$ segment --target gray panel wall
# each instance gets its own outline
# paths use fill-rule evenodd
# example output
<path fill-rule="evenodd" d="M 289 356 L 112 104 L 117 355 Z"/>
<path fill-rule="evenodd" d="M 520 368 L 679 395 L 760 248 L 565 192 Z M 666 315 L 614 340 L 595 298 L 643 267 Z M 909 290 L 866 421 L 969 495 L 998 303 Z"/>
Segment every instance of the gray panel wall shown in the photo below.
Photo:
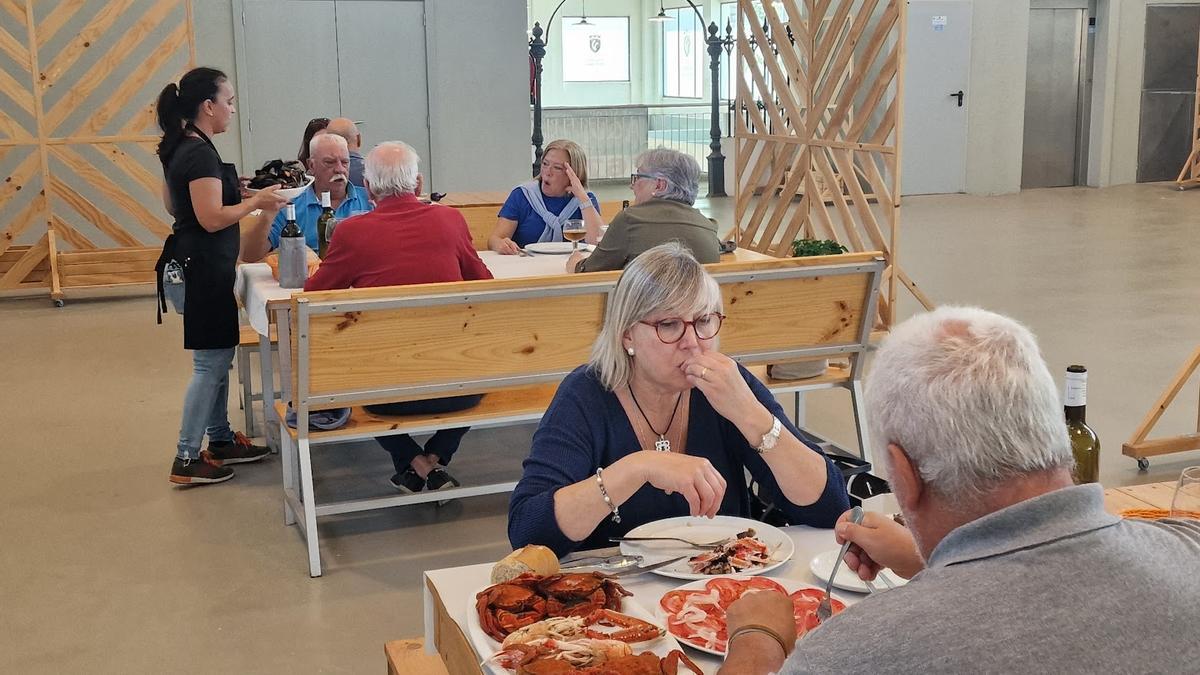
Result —
<path fill-rule="evenodd" d="M 529 177 L 532 160 L 525 0 L 426 0 L 426 32 L 431 128 L 431 160 L 437 179 L 437 191 L 508 189 Z"/>
<path fill-rule="evenodd" d="M 1147 8 L 1145 31 L 1145 53 L 1139 134 L 1137 180 L 1141 182 L 1174 180 L 1191 150 L 1194 115 L 1198 38 L 1200 34 L 1200 6 L 1188 6 L 1151 6 Z"/>

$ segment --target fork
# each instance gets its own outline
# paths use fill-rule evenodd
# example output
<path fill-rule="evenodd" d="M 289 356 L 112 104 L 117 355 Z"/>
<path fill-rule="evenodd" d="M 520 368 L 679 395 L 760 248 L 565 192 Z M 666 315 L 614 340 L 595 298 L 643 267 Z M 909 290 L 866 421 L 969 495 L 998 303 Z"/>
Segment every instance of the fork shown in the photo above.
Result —
<path fill-rule="evenodd" d="M 823 623 L 830 618 L 832 614 L 831 601 L 831 592 L 834 580 L 844 557 L 851 543 L 848 539 L 843 545 L 835 562 L 833 569 L 828 578 L 824 596 L 817 610 L 818 623 Z M 851 510 L 850 521 L 856 524 L 861 524 L 864 514 L 861 507 L 857 506 Z"/>
<path fill-rule="evenodd" d="M 707 543 L 703 543 L 675 537 L 610 537 L 608 541 L 613 542 L 662 541 L 677 541 L 695 548 L 710 548 L 721 544 L 730 541 L 729 537 L 724 538 Z"/>
<path fill-rule="evenodd" d="M 881 569 L 877 575 L 877 578 L 883 582 L 888 589 L 892 589 L 896 588 L 896 585 L 886 573 Z"/>

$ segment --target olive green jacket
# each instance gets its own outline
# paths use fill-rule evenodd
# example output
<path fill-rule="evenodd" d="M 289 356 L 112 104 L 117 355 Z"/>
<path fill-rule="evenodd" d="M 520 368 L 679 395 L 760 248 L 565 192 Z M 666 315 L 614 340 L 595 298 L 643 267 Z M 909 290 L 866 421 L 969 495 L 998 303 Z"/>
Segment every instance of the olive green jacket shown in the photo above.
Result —
<path fill-rule="evenodd" d="M 700 263 L 718 263 L 720 252 L 720 243 L 717 233 L 717 223 L 693 207 L 679 202 L 659 199 L 653 199 L 647 202 L 628 207 L 614 217 L 602 239 L 590 256 L 576 265 L 576 272 L 586 272 L 622 269 L 639 254 L 655 246 L 671 241 L 678 241 L 690 249 Z"/>

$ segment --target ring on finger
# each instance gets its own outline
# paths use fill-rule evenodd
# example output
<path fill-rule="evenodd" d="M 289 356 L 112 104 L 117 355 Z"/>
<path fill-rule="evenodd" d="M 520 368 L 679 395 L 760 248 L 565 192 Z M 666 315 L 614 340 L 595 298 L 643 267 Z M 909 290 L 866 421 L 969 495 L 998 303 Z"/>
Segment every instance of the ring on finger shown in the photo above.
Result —
<path fill-rule="evenodd" d="M 700 375 L 700 379 L 706 379 L 706 375 L 709 370 L 708 366 L 703 368 Z"/>

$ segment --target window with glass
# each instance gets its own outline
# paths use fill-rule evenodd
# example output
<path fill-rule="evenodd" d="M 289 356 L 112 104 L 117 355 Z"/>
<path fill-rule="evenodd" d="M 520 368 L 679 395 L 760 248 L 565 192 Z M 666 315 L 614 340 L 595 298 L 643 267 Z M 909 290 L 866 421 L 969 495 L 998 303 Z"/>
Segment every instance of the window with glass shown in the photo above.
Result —
<path fill-rule="evenodd" d="M 700 98 L 704 96 L 703 78 L 706 49 L 704 22 L 691 7 L 665 9 L 670 20 L 662 23 L 663 96 L 675 98 Z"/>

